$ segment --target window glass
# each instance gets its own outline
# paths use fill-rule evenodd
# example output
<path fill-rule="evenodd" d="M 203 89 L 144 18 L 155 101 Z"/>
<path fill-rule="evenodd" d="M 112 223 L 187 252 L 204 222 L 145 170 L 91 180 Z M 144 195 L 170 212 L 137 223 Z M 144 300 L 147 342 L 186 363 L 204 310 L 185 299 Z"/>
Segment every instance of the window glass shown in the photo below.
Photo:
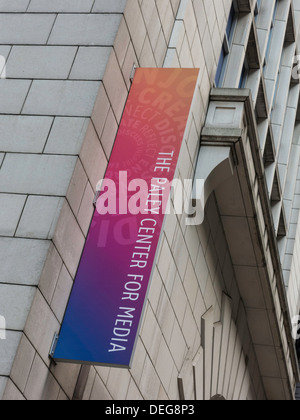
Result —
<path fill-rule="evenodd" d="M 226 29 L 226 34 L 229 46 L 231 44 L 233 35 L 233 31 L 235 22 L 235 14 L 236 16 L 235 10 L 233 4 L 230 11 L 230 12 Z"/>
<path fill-rule="evenodd" d="M 240 81 L 239 84 L 239 88 L 245 88 L 248 72 L 247 66 L 245 62 L 243 65 Z"/>
<path fill-rule="evenodd" d="M 215 83 L 216 87 L 221 87 L 223 83 L 223 79 L 227 63 L 231 45 L 232 43 L 236 20 L 237 15 L 235 11 L 234 5 L 232 4 L 229 16 L 224 39 L 220 55 L 215 78 Z"/>
<path fill-rule="evenodd" d="M 226 55 L 225 49 L 223 44 L 220 56 L 218 65 L 215 79 L 215 83 L 217 87 L 220 87 L 221 83 L 221 79 L 222 73 L 223 68 Z"/>

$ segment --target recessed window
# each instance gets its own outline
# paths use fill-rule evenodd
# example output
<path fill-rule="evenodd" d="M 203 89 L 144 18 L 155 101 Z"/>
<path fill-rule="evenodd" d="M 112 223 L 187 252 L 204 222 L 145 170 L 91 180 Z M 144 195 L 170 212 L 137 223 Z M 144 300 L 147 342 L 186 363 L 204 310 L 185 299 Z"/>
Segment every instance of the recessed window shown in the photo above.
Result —
<path fill-rule="evenodd" d="M 234 6 L 235 5 L 232 5 L 230 11 L 227 25 L 226 30 L 226 34 L 227 40 L 229 45 L 231 45 L 233 36 L 233 31 L 235 24 L 236 16 L 236 12 Z"/>
<path fill-rule="evenodd" d="M 269 55 L 270 47 L 273 33 L 273 29 L 274 27 L 276 14 L 278 6 L 278 0 L 276 0 L 275 6 L 274 9 L 273 16 L 270 29 L 269 34 L 268 42 L 265 56 L 266 58 L 267 59 Z"/>
<path fill-rule="evenodd" d="M 241 76 L 239 84 L 239 88 L 245 88 L 248 74 L 248 68 L 246 60 L 245 61 L 243 65 Z"/>
<path fill-rule="evenodd" d="M 255 18 L 256 20 L 259 13 L 261 5 L 262 0 L 257 0 L 255 8 L 255 16 L 256 16 Z"/>
<path fill-rule="evenodd" d="M 228 57 L 228 53 L 226 48 L 225 50 L 225 46 L 223 41 L 222 49 L 221 51 L 217 69 L 215 80 L 215 83 L 216 87 L 221 87 L 223 81 L 224 73 Z"/>
<path fill-rule="evenodd" d="M 220 87 L 222 86 L 228 59 L 228 55 L 229 55 L 232 44 L 234 32 L 236 24 L 237 18 L 237 14 L 235 10 L 233 3 L 229 15 L 222 47 L 217 68 L 215 79 L 215 86 Z"/>

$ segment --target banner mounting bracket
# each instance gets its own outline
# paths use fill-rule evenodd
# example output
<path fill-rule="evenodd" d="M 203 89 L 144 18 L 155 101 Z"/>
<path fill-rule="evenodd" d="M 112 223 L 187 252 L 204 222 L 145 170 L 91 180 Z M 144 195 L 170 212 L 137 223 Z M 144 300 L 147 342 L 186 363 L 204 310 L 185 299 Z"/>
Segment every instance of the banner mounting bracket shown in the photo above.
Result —
<path fill-rule="evenodd" d="M 49 358 L 56 364 L 55 360 L 54 359 L 54 355 L 55 351 L 59 336 L 57 332 L 55 332 L 51 345 L 49 353 Z"/>
<path fill-rule="evenodd" d="M 133 64 L 133 65 L 130 76 L 130 82 L 133 83 L 133 81 L 137 67 L 136 64 Z"/>

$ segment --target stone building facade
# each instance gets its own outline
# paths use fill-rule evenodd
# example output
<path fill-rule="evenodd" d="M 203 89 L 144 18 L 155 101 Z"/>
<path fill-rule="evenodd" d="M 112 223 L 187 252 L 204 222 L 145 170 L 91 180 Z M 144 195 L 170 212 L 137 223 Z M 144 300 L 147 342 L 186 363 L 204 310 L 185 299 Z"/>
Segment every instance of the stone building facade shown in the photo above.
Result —
<path fill-rule="evenodd" d="M 208 400 L 219 394 L 229 400 L 294 400 L 299 374 L 293 322 L 300 312 L 299 287 L 300 236 L 299 223 L 300 195 L 299 88 L 298 65 L 300 0 L 0 0 L 0 89 L 0 312 L 6 338 L 0 340 L 0 397 L 4 400 L 139 400 Z M 59 332 L 94 210 L 93 201 L 98 181 L 104 177 L 131 84 L 134 67 L 200 68 L 199 79 L 182 146 L 177 172 L 179 180 L 199 178 L 205 181 L 205 216 L 203 224 L 187 226 L 183 215 L 169 214 L 166 219 L 132 367 L 127 369 L 55 363 L 48 356 L 54 335 Z"/>

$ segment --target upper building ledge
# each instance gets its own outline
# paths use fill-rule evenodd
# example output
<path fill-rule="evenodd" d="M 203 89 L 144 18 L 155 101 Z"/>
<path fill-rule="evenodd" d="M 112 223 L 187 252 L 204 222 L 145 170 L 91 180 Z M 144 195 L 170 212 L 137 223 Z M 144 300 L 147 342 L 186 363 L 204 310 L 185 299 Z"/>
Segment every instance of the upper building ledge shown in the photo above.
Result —
<path fill-rule="evenodd" d="M 211 89 L 210 102 L 205 125 L 202 131 L 200 152 L 195 177 L 204 180 L 204 196 L 206 201 L 211 191 L 215 193 L 239 288 L 246 310 L 248 323 L 266 390 L 269 399 L 280 399 L 293 398 L 295 386 L 294 379 L 299 377 L 298 363 L 294 343 L 290 318 L 277 242 L 277 231 L 274 226 L 270 198 L 265 173 L 264 162 L 259 140 L 254 108 L 250 89 Z"/>

